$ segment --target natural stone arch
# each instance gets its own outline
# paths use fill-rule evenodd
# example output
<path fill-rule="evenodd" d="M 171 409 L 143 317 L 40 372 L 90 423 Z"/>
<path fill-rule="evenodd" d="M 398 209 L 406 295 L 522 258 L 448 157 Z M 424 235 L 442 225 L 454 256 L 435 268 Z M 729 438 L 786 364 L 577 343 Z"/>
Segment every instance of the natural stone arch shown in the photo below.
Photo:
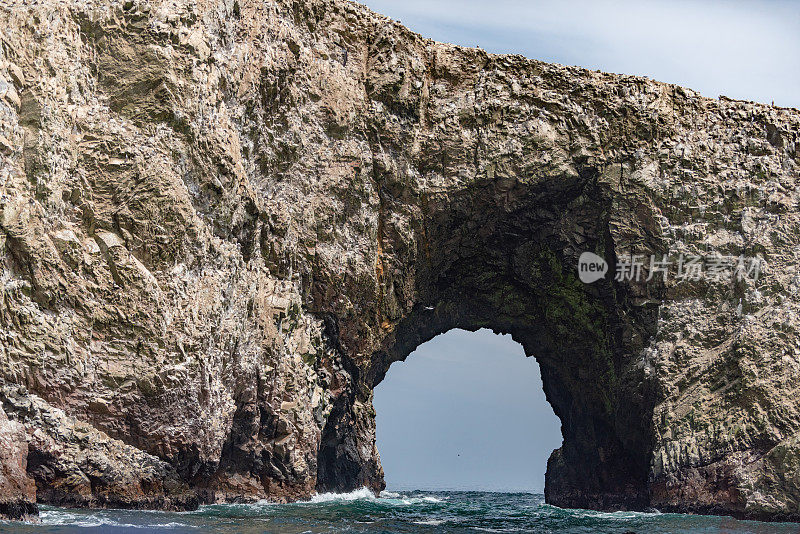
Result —
<path fill-rule="evenodd" d="M 775 519 L 800 519 L 800 405 L 797 401 L 798 293 L 800 115 L 794 110 L 701 95 L 672 85 L 432 42 L 354 3 L 337 0 L 252 0 L 222 2 L 27 2 L 0 15 L 8 36 L 0 73 L 7 84 L 0 121 L 0 172 L 4 177 L 0 241 L 2 260 L 0 391 L 3 412 L 26 430 L 7 437 L 32 459 L 27 469 L 45 501 L 76 505 L 140 507 L 190 507 L 199 501 L 306 498 L 315 490 L 381 486 L 370 392 L 389 366 L 425 339 L 454 326 L 511 332 L 542 365 L 548 396 L 571 438 L 552 463 L 548 491 L 552 502 L 601 508 L 641 507 Z M 574 282 L 576 253 L 591 248 L 614 264 L 621 253 L 743 254 L 769 260 L 761 279 L 655 284 L 605 280 L 586 287 Z M 86 471 L 82 458 L 105 459 L 109 442 L 119 453 L 109 469 Z M 593 478 L 576 476 L 577 463 L 587 463 Z M 84 428 L 79 439 L 64 427 Z"/>
<path fill-rule="evenodd" d="M 637 353 L 655 328 L 656 306 L 633 307 L 625 290 L 609 276 L 593 285 L 583 284 L 577 277 L 578 256 L 587 249 L 609 259 L 613 270 L 616 252 L 609 233 L 610 193 L 594 169 L 585 168 L 578 176 L 537 181 L 513 180 L 483 180 L 454 193 L 435 195 L 425 201 L 418 232 L 426 238 L 420 249 L 425 252 L 414 263 L 417 300 L 372 356 L 362 385 L 365 394 L 380 383 L 392 362 L 403 360 L 421 344 L 455 327 L 472 331 L 485 327 L 497 333 L 510 334 L 540 366 L 546 396 L 562 423 L 563 445 L 548 461 L 545 492 L 548 502 L 568 507 L 641 509 L 648 504 L 647 478 L 652 444 L 652 412 L 656 399 L 637 363 Z M 381 488 L 383 474 L 374 461 L 333 466 L 340 459 L 323 446 L 319 464 L 318 489 L 348 490 L 363 484 Z M 360 430 L 331 419 L 322 441 L 363 443 L 364 438 L 349 433 Z"/>

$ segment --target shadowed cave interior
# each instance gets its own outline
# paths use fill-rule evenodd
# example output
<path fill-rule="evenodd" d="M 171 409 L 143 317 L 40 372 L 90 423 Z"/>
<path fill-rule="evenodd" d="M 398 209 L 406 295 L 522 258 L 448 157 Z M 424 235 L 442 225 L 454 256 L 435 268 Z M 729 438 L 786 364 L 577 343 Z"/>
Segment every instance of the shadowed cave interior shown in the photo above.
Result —
<path fill-rule="evenodd" d="M 319 456 L 317 489 L 321 491 L 349 491 L 364 486 L 380 490 L 384 484 L 383 470 L 370 458 L 375 426 L 350 424 L 365 419 L 358 415 L 359 406 L 371 407 L 371 391 L 382 382 L 393 362 L 404 360 L 422 344 L 452 329 L 472 330 L 487 329 L 499 334 L 509 334 L 540 366 L 544 393 L 562 425 L 563 445 L 548 459 L 545 492 L 546 502 L 564 507 L 603 509 L 644 509 L 649 505 L 648 470 L 652 445 L 652 411 L 655 395 L 635 364 L 637 355 L 652 332 L 657 309 L 635 304 L 636 298 L 610 277 L 590 285 L 578 281 L 576 268 L 579 255 L 588 249 L 608 259 L 613 273 L 617 255 L 609 230 L 609 201 L 594 171 L 588 170 L 580 176 L 558 181 L 519 182 L 507 188 L 494 182 L 472 184 L 457 194 L 427 199 L 417 233 L 424 237 L 414 264 L 416 303 L 410 313 L 401 319 L 360 376 L 363 384 L 356 394 L 339 405 L 328 419 Z M 403 246 L 399 231 L 387 224 L 382 231 L 386 256 Z M 391 213 L 395 201 L 391 192 L 385 192 L 384 208 Z"/>

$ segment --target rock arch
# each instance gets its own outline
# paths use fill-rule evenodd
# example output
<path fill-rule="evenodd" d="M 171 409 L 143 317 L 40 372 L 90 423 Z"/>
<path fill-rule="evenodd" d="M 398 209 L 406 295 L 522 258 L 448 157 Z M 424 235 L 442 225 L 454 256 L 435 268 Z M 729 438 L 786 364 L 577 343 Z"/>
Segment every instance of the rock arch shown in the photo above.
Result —
<path fill-rule="evenodd" d="M 451 327 L 511 333 L 540 364 L 548 398 L 564 426 L 565 446 L 549 461 L 547 493 L 551 503 L 607 509 L 644 507 L 769 519 L 800 519 L 800 439 L 798 299 L 800 116 L 796 110 L 701 95 L 674 85 L 435 43 L 355 3 L 338 0 L 248 0 L 217 2 L 97 1 L 33 2 L 0 13 L 6 41 L 0 47 L 0 158 L 1 193 L 0 403 L 10 423 L 0 430 L 15 447 L 24 498 L 0 494 L 0 509 L 28 513 L 34 500 L 71 505 L 182 508 L 219 500 L 299 500 L 318 490 L 382 486 L 370 394 L 392 361 L 406 357 L 418 344 Z M 625 253 L 748 256 L 767 261 L 760 280 L 601 281 L 586 286 L 575 279 L 577 256 L 589 249 L 615 264 Z"/>
<path fill-rule="evenodd" d="M 583 284 L 577 277 L 578 256 L 587 249 L 609 258 L 613 269 L 615 254 L 609 233 L 610 195 L 598 180 L 598 172 L 587 168 L 578 176 L 552 181 L 483 180 L 459 191 L 429 198 L 422 212 L 419 232 L 427 238 L 420 248 L 423 252 L 413 265 L 416 301 L 387 336 L 380 349 L 373 353 L 362 382 L 365 393 L 379 384 L 392 362 L 405 359 L 419 345 L 453 328 L 472 330 L 483 328 L 512 335 L 540 365 L 546 396 L 562 423 L 564 444 L 549 460 L 545 488 L 548 502 L 568 507 L 641 509 L 647 505 L 649 454 L 653 439 L 651 421 L 656 398 L 638 363 L 638 352 L 655 327 L 657 306 L 633 306 L 629 295 L 609 277 L 593 285 Z M 329 466 L 339 460 L 323 448 L 317 487 L 324 490 L 347 490 L 365 484 L 380 488 L 382 473 L 374 460 L 352 463 L 353 469 Z M 327 436 L 334 442 L 372 440 L 372 427 L 367 436 Z M 337 424 L 335 432 L 351 433 L 356 427 Z M 327 423 L 336 425 L 336 417 Z"/>

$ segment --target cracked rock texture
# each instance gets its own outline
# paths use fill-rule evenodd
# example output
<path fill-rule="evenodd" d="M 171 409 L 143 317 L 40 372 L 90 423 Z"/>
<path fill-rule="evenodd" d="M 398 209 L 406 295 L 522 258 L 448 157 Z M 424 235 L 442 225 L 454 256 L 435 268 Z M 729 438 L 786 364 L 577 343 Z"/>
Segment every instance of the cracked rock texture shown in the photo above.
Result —
<path fill-rule="evenodd" d="M 190 508 L 200 502 L 303 499 L 315 492 L 384 486 L 375 440 L 372 392 L 394 361 L 402 360 L 422 342 L 455 327 L 511 333 L 540 364 L 546 396 L 562 422 L 563 444 L 549 459 L 545 495 L 552 504 L 600 509 L 649 508 L 767 519 L 800 519 L 800 338 L 800 229 L 798 180 L 800 111 L 707 97 L 673 85 L 434 43 L 361 6 L 341 0 L 5 0 L 0 11 L 0 387 L 0 513 L 17 518 L 35 512 L 35 502 L 82 506 Z M 611 275 L 589 286 L 577 281 L 577 257 L 592 250 L 615 267 L 627 253 L 746 256 L 764 260 L 760 279 L 615 281 Z"/>
<path fill-rule="evenodd" d="M 9 420 L 5 412 L 0 407 L 0 494 L 2 498 L 0 505 L 0 517 L 14 519 L 25 519 L 37 513 L 36 498 L 36 489 L 34 480 L 27 472 L 27 466 L 28 446 L 24 427 L 18 422 Z"/>

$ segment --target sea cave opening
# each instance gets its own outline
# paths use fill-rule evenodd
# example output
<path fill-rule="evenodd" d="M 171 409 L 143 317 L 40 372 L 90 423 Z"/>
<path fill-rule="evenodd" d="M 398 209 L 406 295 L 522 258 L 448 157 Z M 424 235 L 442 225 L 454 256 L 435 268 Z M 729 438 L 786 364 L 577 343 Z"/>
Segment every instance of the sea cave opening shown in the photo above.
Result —
<path fill-rule="evenodd" d="M 544 491 L 546 502 L 563 507 L 611 510 L 647 508 L 654 403 L 658 396 L 640 365 L 642 351 L 654 332 L 659 309 L 656 300 L 618 284 L 612 276 L 588 284 L 579 279 L 577 265 L 585 250 L 607 259 L 609 272 L 614 272 L 617 255 L 611 234 L 610 207 L 596 173 L 590 170 L 558 181 L 533 181 L 500 187 L 496 181 L 473 184 L 458 192 L 426 198 L 418 221 L 420 241 L 412 249 L 403 239 L 407 228 L 394 227 L 389 217 L 381 228 L 382 254 L 377 262 L 380 313 L 373 319 L 380 344 L 348 361 L 354 386 L 338 397 L 323 430 L 318 457 L 316 489 L 320 491 L 351 491 L 363 486 L 376 490 L 399 483 L 385 436 L 380 436 L 385 409 L 383 380 L 421 364 L 408 356 L 424 344 L 457 329 L 511 335 L 529 357 L 516 360 L 540 368 L 542 387 L 528 387 L 529 394 L 544 389 L 549 407 L 561 423 L 562 446 L 557 441 L 540 453 L 547 458 Z M 463 363 L 451 362 L 452 370 L 442 366 L 444 377 L 429 377 L 440 389 L 445 382 L 454 387 Z M 501 456 L 498 440 L 506 435 L 496 427 L 486 435 L 496 441 L 485 449 Z M 485 358 L 486 373 L 501 381 L 509 379 L 491 364 L 492 358 Z M 359 346 L 362 339 L 353 330 L 342 349 Z M 455 403 L 441 398 L 427 407 L 431 413 Z M 516 407 L 529 417 L 537 401 L 530 399 Z M 403 250 L 413 255 L 409 265 L 392 259 Z M 330 319 L 329 339 L 337 339 L 340 331 L 336 320 Z M 389 212 L 395 197 L 387 190 L 384 205 Z M 479 423 L 473 422 L 473 438 L 477 438 Z M 418 464 L 430 453 L 418 452 Z M 385 469 L 380 466 L 379 451 L 384 455 Z M 421 434 L 410 426 L 404 434 Z M 445 444 L 427 445 L 442 450 Z"/>
<path fill-rule="evenodd" d="M 561 424 L 546 399 L 536 358 L 526 358 L 522 346 L 507 335 L 499 335 L 485 328 L 474 332 L 454 328 L 421 345 L 403 362 L 394 362 L 386 377 L 374 391 L 377 443 L 388 489 L 398 491 L 419 489 L 428 490 L 495 491 L 543 493 L 546 467 L 551 453 L 562 445 Z"/>

